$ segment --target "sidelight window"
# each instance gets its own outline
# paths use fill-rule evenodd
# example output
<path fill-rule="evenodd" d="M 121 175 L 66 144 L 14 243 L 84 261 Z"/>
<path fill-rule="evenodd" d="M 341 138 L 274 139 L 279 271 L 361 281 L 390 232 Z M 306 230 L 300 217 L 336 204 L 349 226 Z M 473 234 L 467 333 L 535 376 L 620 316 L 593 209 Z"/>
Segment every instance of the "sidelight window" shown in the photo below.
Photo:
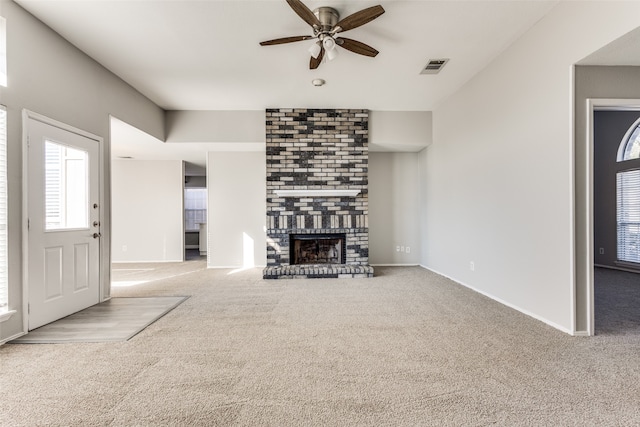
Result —
<path fill-rule="evenodd" d="M 0 16 L 0 85 L 6 87 L 7 85 L 7 66 L 6 43 L 6 19 Z"/>
<path fill-rule="evenodd" d="M 8 226 L 7 203 L 8 198 L 7 179 L 7 152 L 6 148 L 7 142 L 7 115 L 6 108 L 0 105 L 0 313 L 7 310 L 8 302 Z"/>

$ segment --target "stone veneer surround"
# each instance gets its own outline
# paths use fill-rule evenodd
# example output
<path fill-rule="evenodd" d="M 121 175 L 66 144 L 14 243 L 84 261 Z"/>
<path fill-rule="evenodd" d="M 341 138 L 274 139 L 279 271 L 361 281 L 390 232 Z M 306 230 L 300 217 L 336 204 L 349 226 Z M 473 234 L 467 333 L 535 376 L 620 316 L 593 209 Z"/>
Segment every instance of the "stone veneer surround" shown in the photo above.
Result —
<path fill-rule="evenodd" d="M 288 109 L 266 109 L 267 204 L 267 265 L 263 273 L 264 278 L 311 277 L 373 277 L 373 269 L 368 264 L 368 110 Z M 346 236 L 346 264 L 328 265 L 289 265 L 289 234 L 327 234 L 343 232 Z M 281 197 L 275 194 L 274 190 L 333 190 L 338 189 L 359 190 L 356 197 L 325 197 L 321 196 Z"/>

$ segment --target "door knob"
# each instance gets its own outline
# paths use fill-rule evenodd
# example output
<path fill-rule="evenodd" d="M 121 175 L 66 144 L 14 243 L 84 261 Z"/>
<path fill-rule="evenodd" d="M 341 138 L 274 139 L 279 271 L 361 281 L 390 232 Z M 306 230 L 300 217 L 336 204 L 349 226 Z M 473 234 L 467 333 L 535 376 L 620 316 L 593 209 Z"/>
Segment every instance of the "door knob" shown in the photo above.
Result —
<path fill-rule="evenodd" d="M 94 221 L 93 224 L 94 227 L 98 227 L 100 226 L 100 222 L 98 221 Z"/>
<path fill-rule="evenodd" d="M 93 238 L 95 239 L 101 237 L 101 233 L 96 232 L 98 233 L 93 233 Z"/>

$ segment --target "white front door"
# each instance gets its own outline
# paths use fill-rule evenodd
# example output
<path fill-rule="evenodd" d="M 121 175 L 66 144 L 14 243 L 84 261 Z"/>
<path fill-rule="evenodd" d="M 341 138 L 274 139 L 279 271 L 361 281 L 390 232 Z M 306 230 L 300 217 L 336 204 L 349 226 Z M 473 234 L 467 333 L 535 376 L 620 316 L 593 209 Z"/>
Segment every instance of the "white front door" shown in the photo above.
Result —
<path fill-rule="evenodd" d="M 29 116 L 27 125 L 28 151 L 26 168 L 27 172 L 28 258 L 27 262 L 28 302 L 29 306 L 28 325 L 29 331 L 98 303 L 100 298 L 100 210 L 99 175 L 100 141 Z"/>

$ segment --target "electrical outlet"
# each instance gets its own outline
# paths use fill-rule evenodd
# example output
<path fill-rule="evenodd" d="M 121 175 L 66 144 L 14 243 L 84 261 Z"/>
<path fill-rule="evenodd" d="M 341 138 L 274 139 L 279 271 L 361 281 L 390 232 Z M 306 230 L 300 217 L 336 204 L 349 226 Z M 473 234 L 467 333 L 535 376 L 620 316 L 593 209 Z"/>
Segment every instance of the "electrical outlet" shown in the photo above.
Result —
<path fill-rule="evenodd" d="M 403 246 L 401 246 L 401 252 L 405 252 L 405 247 Z"/>
<path fill-rule="evenodd" d="M 469 265 L 469 267 L 471 271 L 475 271 L 475 264 L 472 260 Z"/>
<path fill-rule="evenodd" d="M 127 252 L 127 245 L 123 245 L 122 247 L 122 251 L 125 252 Z"/>
<path fill-rule="evenodd" d="M 406 249 L 406 253 L 410 253 L 410 247 L 407 246 Z"/>
<path fill-rule="evenodd" d="M 605 253 L 604 250 L 604 248 L 599 248 L 599 254 L 602 255 Z"/>
<path fill-rule="evenodd" d="M 396 251 L 399 252 L 400 252 L 400 246 L 396 246 Z"/>

